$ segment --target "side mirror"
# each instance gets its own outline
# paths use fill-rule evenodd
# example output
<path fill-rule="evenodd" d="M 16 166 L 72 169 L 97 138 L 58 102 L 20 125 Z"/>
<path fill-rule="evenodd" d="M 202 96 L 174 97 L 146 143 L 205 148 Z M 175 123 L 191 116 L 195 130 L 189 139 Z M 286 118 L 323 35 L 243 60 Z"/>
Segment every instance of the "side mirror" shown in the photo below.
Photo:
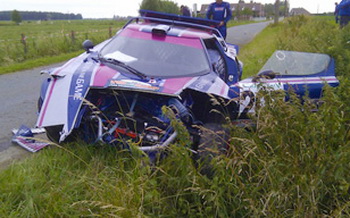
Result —
<path fill-rule="evenodd" d="M 90 48 L 91 50 L 94 46 L 95 45 L 91 42 L 93 41 L 88 40 L 85 40 L 82 45 L 83 45 L 83 47 L 87 53 L 90 53 Z"/>

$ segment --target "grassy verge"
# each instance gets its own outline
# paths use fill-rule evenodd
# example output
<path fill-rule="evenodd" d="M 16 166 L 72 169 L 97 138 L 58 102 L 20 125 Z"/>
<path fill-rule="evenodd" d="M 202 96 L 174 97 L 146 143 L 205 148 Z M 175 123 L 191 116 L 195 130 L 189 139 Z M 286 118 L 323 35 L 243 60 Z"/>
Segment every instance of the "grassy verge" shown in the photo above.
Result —
<path fill-rule="evenodd" d="M 215 175 L 210 179 L 198 173 L 192 162 L 187 146 L 189 141 L 183 136 L 181 141 L 173 145 L 168 157 L 156 166 L 148 166 L 138 151 L 119 151 L 115 148 L 74 144 L 61 148 L 53 146 L 20 163 L 15 164 L 0 172 L 0 217 L 59 217 L 93 216 L 110 217 L 114 216 L 129 217 L 141 216 L 194 217 L 320 217 L 327 216 L 334 217 L 350 215 L 350 177 L 349 173 L 350 167 L 350 114 L 349 61 L 350 55 L 347 50 L 350 27 L 341 30 L 333 24 L 308 18 L 294 18 L 276 27 L 271 26 L 258 37 L 260 43 L 254 46 L 255 42 L 243 48 L 241 55 L 247 58 L 256 56 L 248 49 L 255 49 L 258 54 L 269 56 L 270 48 L 295 50 L 316 51 L 331 54 L 337 60 L 337 69 L 342 84 L 336 89 L 325 88 L 324 103 L 317 114 L 311 112 L 312 105 L 306 97 L 304 105 L 297 103 L 296 96 L 289 94 L 292 101 L 285 103 L 280 93 L 265 96 L 265 107 L 257 109 L 257 116 L 252 118 L 257 124 L 256 129 L 249 131 L 231 126 L 230 151 L 227 156 L 219 156 L 213 159 Z M 251 64 L 260 65 L 261 60 L 257 56 Z"/>
<path fill-rule="evenodd" d="M 3 74 L 20 71 L 23 70 L 32 69 L 36 67 L 44 66 L 48 65 L 65 61 L 78 55 L 82 53 L 83 51 L 82 49 L 81 51 L 73 52 L 66 54 L 62 54 L 57 56 L 40 58 L 32 60 L 29 60 L 19 63 L 8 66 L 0 67 L 0 75 Z"/>
<path fill-rule="evenodd" d="M 244 64 L 243 76 L 244 78 L 256 75 L 264 64 L 276 49 L 277 47 L 276 40 L 281 33 L 282 29 L 281 25 L 274 25 L 270 24 L 268 28 L 266 28 L 259 34 L 256 37 L 252 42 L 246 45 L 241 48 L 241 53 L 239 54 L 239 58 Z"/>

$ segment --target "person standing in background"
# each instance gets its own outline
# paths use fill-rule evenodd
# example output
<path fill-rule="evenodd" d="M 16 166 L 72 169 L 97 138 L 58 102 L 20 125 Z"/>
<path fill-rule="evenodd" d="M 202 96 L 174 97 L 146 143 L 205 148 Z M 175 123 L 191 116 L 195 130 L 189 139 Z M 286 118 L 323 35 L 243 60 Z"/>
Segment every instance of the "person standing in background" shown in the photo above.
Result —
<path fill-rule="evenodd" d="M 181 5 L 180 10 L 182 15 L 185 16 L 191 17 L 191 13 L 188 7 L 183 5 Z"/>
<path fill-rule="evenodd" d="M 337 7 L 338 13 L 340 17 L 340 28 L 342 28 L 344 27 L 349 23 L 350 19 L 350 0 L 342 0 L 338 5 Z"/>
<path fill-rule="evenodd" d="M 232 12 L 230 8 L 230 4 L 226 2 L 223 2 L 223 0 L 216 0 L 216 2 L 210 4 L 207 11 L 206 16 L 207 19 L 212 19 L 220 22 L 219 26 L 217 28 L 220 32 L 224 39 L 226 39 L 227 31 L 226 23 L 232 18 Z"/>
<path fill-rule="evenodd" d="M 339 15 L 338 4 L 339 3 L 335 2 L 335 9 L 334 14 L 336 23 L 340 22 L 339 21 Z"/>

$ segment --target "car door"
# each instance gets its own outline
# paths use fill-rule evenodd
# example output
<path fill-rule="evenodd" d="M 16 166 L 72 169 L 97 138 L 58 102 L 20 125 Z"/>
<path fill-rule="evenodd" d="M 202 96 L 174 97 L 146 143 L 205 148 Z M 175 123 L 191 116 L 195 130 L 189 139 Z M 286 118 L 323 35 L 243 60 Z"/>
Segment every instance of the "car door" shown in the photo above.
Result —
<path fill-rule="evenodd" d="M 339 82 L 335 75 L 335 64 L 333 58 L 326 54 L 276 50 L 273 54 L 255 77 L 250 77 L 235 84 L 233 88 L 239 89 L 240 101 L 240 114 L 244 114 L 254 112 L 257 93 L 261 87 L 267 87 L 271 90 L 280 90 L 289 91 L 291 88 L 298 96 L 302 97 L 307 93 L 311 99 L 318 99 L 322 97 L 322 93 L 323 87 L 327 84 L 333 87 L 338 86 Z"/>

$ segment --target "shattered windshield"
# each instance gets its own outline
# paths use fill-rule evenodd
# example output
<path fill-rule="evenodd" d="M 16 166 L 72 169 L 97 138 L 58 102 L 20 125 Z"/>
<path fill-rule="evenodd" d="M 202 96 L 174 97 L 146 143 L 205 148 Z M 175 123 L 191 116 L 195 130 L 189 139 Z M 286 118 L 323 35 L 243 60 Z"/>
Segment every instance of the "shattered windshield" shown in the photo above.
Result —
<path fill-rule="evenodd" d="M 307 53 L 303 52 L 285 51 L 281 51 L 279 50 L 274 53 L 259 72 L 259 74 L 265 71 L 272 71 L 281 75 L 309 75 L 319 73 L 325 70 L 328 66 L 331 60 L 329 56 L 325 54 Z"/>
<path fill-rule="evenodd" d="M 153 36 L 152 34 L 133 30 L 126 30 L 113 39 L 102 50 L 100 54 L 104 59 L 114 59 L 124 63 L 128 66 L 150 77 L 178 77 L 199 76 L 208 73 L 210 70 L 210 66 L 201 42 L 200 39 L 182 38 L 170 36 L 162 37 Z"/>

